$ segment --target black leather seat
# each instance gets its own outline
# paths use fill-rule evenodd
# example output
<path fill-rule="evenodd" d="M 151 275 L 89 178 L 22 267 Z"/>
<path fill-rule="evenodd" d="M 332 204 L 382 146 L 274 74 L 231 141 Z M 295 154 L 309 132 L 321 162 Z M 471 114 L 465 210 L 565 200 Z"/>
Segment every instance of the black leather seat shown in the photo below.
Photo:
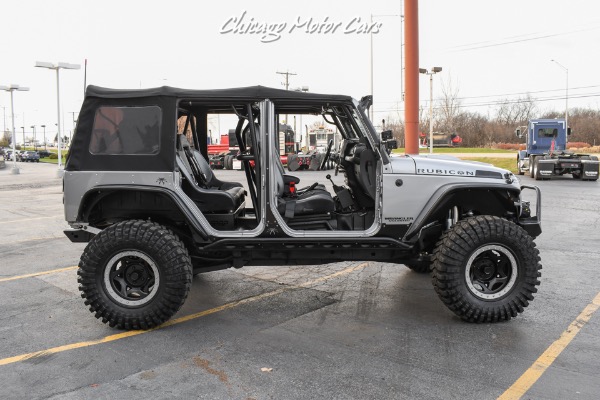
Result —
<path fill-rule="evenodd" d="M 191 149 L 193 155 L 200 167 L 202 172 L 206 178 L 206 186 L 211 189 L 228 190 L 234 188 L 243 188 L 242 183 L 236 182 L 227 182 L 219 180 L 215 175 L 211 169 L 209 164 L 199 151 Z"/>
<path fill-rule="evenodd" d="M 200 154 L 196 156 L 187 139 L 184 135 L 177 135 L 177 153 L 176 160 L 180 170 L 185 178 L 184 183 L 184 189 L 190 198 L 197 204 L 201 211 L 209 213 L 230 213 L 235 212 L 245 205 L 245 191 L 240 183 L 232 182 L 222 182 L 215 177 L 204 157 Z M 209 175 L 207 176 L 203 165 L 208 166 Z"/>
<path fill-rule="evenodd" d="M 295 179 L 299 181 L 299 179 L 285 174 L 281 163 L 278 159 L 276 162 L 275 174 L 277 194 L 277 206 L 279 213 L 288 219 L 305 216 L 327 214 L 335 210 L 335 203 L 331 195 L 323 185 L 314 185 L 309 188 L 302 189 L 294 195 L 289 192 L 289 181 Z"/>

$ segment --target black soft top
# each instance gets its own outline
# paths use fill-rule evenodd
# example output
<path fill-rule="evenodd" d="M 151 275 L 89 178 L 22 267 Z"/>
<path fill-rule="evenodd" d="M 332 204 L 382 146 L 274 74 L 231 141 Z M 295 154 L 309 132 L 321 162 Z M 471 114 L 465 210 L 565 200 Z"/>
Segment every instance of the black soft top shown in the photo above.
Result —
<path fill-rule="evenodd" d="M 278 89 L 261 86 L 254 86 L 238 88 L 204 90 L 184 89 L 166 86 L 144 89 L 117 89 L 105 88 L 97 86 L 89 85 L 86 91 L 86 97 L 111 98 L 137 98 L 162 96 L 195 99 L 216 99 L 255 100 L 257 101 L 265 99 L 278 100 L 303 100 L 307 101 L 314 100 L 341 102 L 353 101 L 350 96 L 340 95 L 321 94 L 308 92 L 301 92 Z"/>

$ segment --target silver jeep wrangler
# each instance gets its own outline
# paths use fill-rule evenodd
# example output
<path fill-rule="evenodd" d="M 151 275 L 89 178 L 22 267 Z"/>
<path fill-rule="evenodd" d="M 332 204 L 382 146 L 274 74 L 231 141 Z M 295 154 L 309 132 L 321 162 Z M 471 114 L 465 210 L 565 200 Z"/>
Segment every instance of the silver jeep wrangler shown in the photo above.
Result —
<path fill-rule="evenodd" d="M 359 102 L 347 96 L 284 91 L 260 86 L 225 90 L 186 90 L 168 87 L 140 90 L 118 90 L 89 86 L 86 93 L 64 173 L 64 215 L 71 228 L 64 232 L 74 242 L 89 242 L 80 260 L 78 274 L 81 294 L 92 313 L 110 326 L 126 329 L 149 329 L 166 321 L 178 311 L 187 297 L 195 273 L 248 265 L 318 264 L 354 260 L 402 263 L 417 272 L 430 272 L 435 290 L 446 306 L 465 321 L 484 322 L 507 320 L 522 312 L 538 289 L 541 264 L 533 239 L 540 234 L 540 191 L 528 186 L 536 198 L 535 216 L 521 196 L 523 188 L 512 173 L 487 164 L 423 156 L 392 155 L 365 114 L 372 100 L 367 96 Z M 344 174 L 345 185 L 309 183 L 299 190 L 299 178 L 285 174 L 280 158 L 279 124 L 285 114 L 320 117 L 338 132 L 335 172 Z M 207 150 L 210 120 L 215 114 L 236 121 L 237 157 L 244 169 L 238 175 L 244 183 L 220 180 L 209 167 Z M 326 166 L 332 153 L 332 140 L 320 162 Z"/>

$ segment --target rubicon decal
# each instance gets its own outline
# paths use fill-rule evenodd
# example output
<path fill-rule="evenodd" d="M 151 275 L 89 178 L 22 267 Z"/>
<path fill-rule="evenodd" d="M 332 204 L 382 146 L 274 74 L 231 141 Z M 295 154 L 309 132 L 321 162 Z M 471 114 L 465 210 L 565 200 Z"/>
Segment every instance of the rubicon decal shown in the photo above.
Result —
<path fill-rule="evenodd" d="M 417 174 L 443 175 L 447 175 L 470 176 L 475 176 L 475 172 L 473 171 L 458 170 L 450 169 L 439 169 L 421 168 L 417 168 Z"/>

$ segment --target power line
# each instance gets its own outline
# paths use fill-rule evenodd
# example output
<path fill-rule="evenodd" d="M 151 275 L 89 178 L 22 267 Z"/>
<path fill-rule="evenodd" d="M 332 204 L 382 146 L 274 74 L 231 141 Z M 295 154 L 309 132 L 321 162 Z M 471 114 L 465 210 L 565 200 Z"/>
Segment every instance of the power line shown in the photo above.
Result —
<path fill-rule="evenodd" d="M 522 95 L 541 93 L 556 92 L 563 91 L 564 93 L 565 88 L 561 88 L 557 89 L 550 89 L 535 91 L 519 92 L 507 93 L 503 94 L 483 95 L 471 96 L 457 97 L 456 100 L 474 99 L 478 98 L 499 97 L 509 96 Z M 584 86 L 569 88 L 569 90 L 578 90 L 583 89 L 596 88 L 600 87 L 600 85 L 590 85 L 588 86 Z M 384 103 L 397 103 L 401 100 L 391 100 L 389 101 L 378 101 L 379 104 Z M 428 101 L 424 99 L 419 101 L 421 102 Z"/>
<path fill-rule="evenodd" d="M 526 37 L 527 36 L 536 35 L 536 33 L 530 34 L 526 34 L 497 40 L 498 42 L 493 44 L 496 40 L 487 41 L 455 46 L 448 49 L 449 52 L 455 52 L 468 51 L 492 47 L 502 46 L 517 43 L 530 41 L 544 39 L 552 37 L 560 36 L 600 29 L 600 26 L 593 26 L 588 28 L 578 29 L 564 32 L 552 33 L 537 33 L 538 36 Z"/>
<path fill-rule="evenodd" d="M 461 104 L 454 106 L 457 108 L 482 107 L 487 106 L 495 106 L 505 104 L 516 104 L 530 102 L 542 102 L 560 100 L 564 99 L 564 96 L 551 96 L 553 97 L 538 98 L 524 99 L 504 100 L 476 103 Z M 569 99 L 585 98 L 600 97 L 600 93 L 586 93 L 584 94 L 569 96 Z M 386 112 L 394 111 L 401 112 L 405 109 L 389 107 L 391 108 L 387 108 L 375 109 L 374 111 L 379 113 Z M 446 107 L 440 106 L 433 106 L 437 110 L 443 109 Z M 424 103 L 426 101 L 420 101 Z"/>

